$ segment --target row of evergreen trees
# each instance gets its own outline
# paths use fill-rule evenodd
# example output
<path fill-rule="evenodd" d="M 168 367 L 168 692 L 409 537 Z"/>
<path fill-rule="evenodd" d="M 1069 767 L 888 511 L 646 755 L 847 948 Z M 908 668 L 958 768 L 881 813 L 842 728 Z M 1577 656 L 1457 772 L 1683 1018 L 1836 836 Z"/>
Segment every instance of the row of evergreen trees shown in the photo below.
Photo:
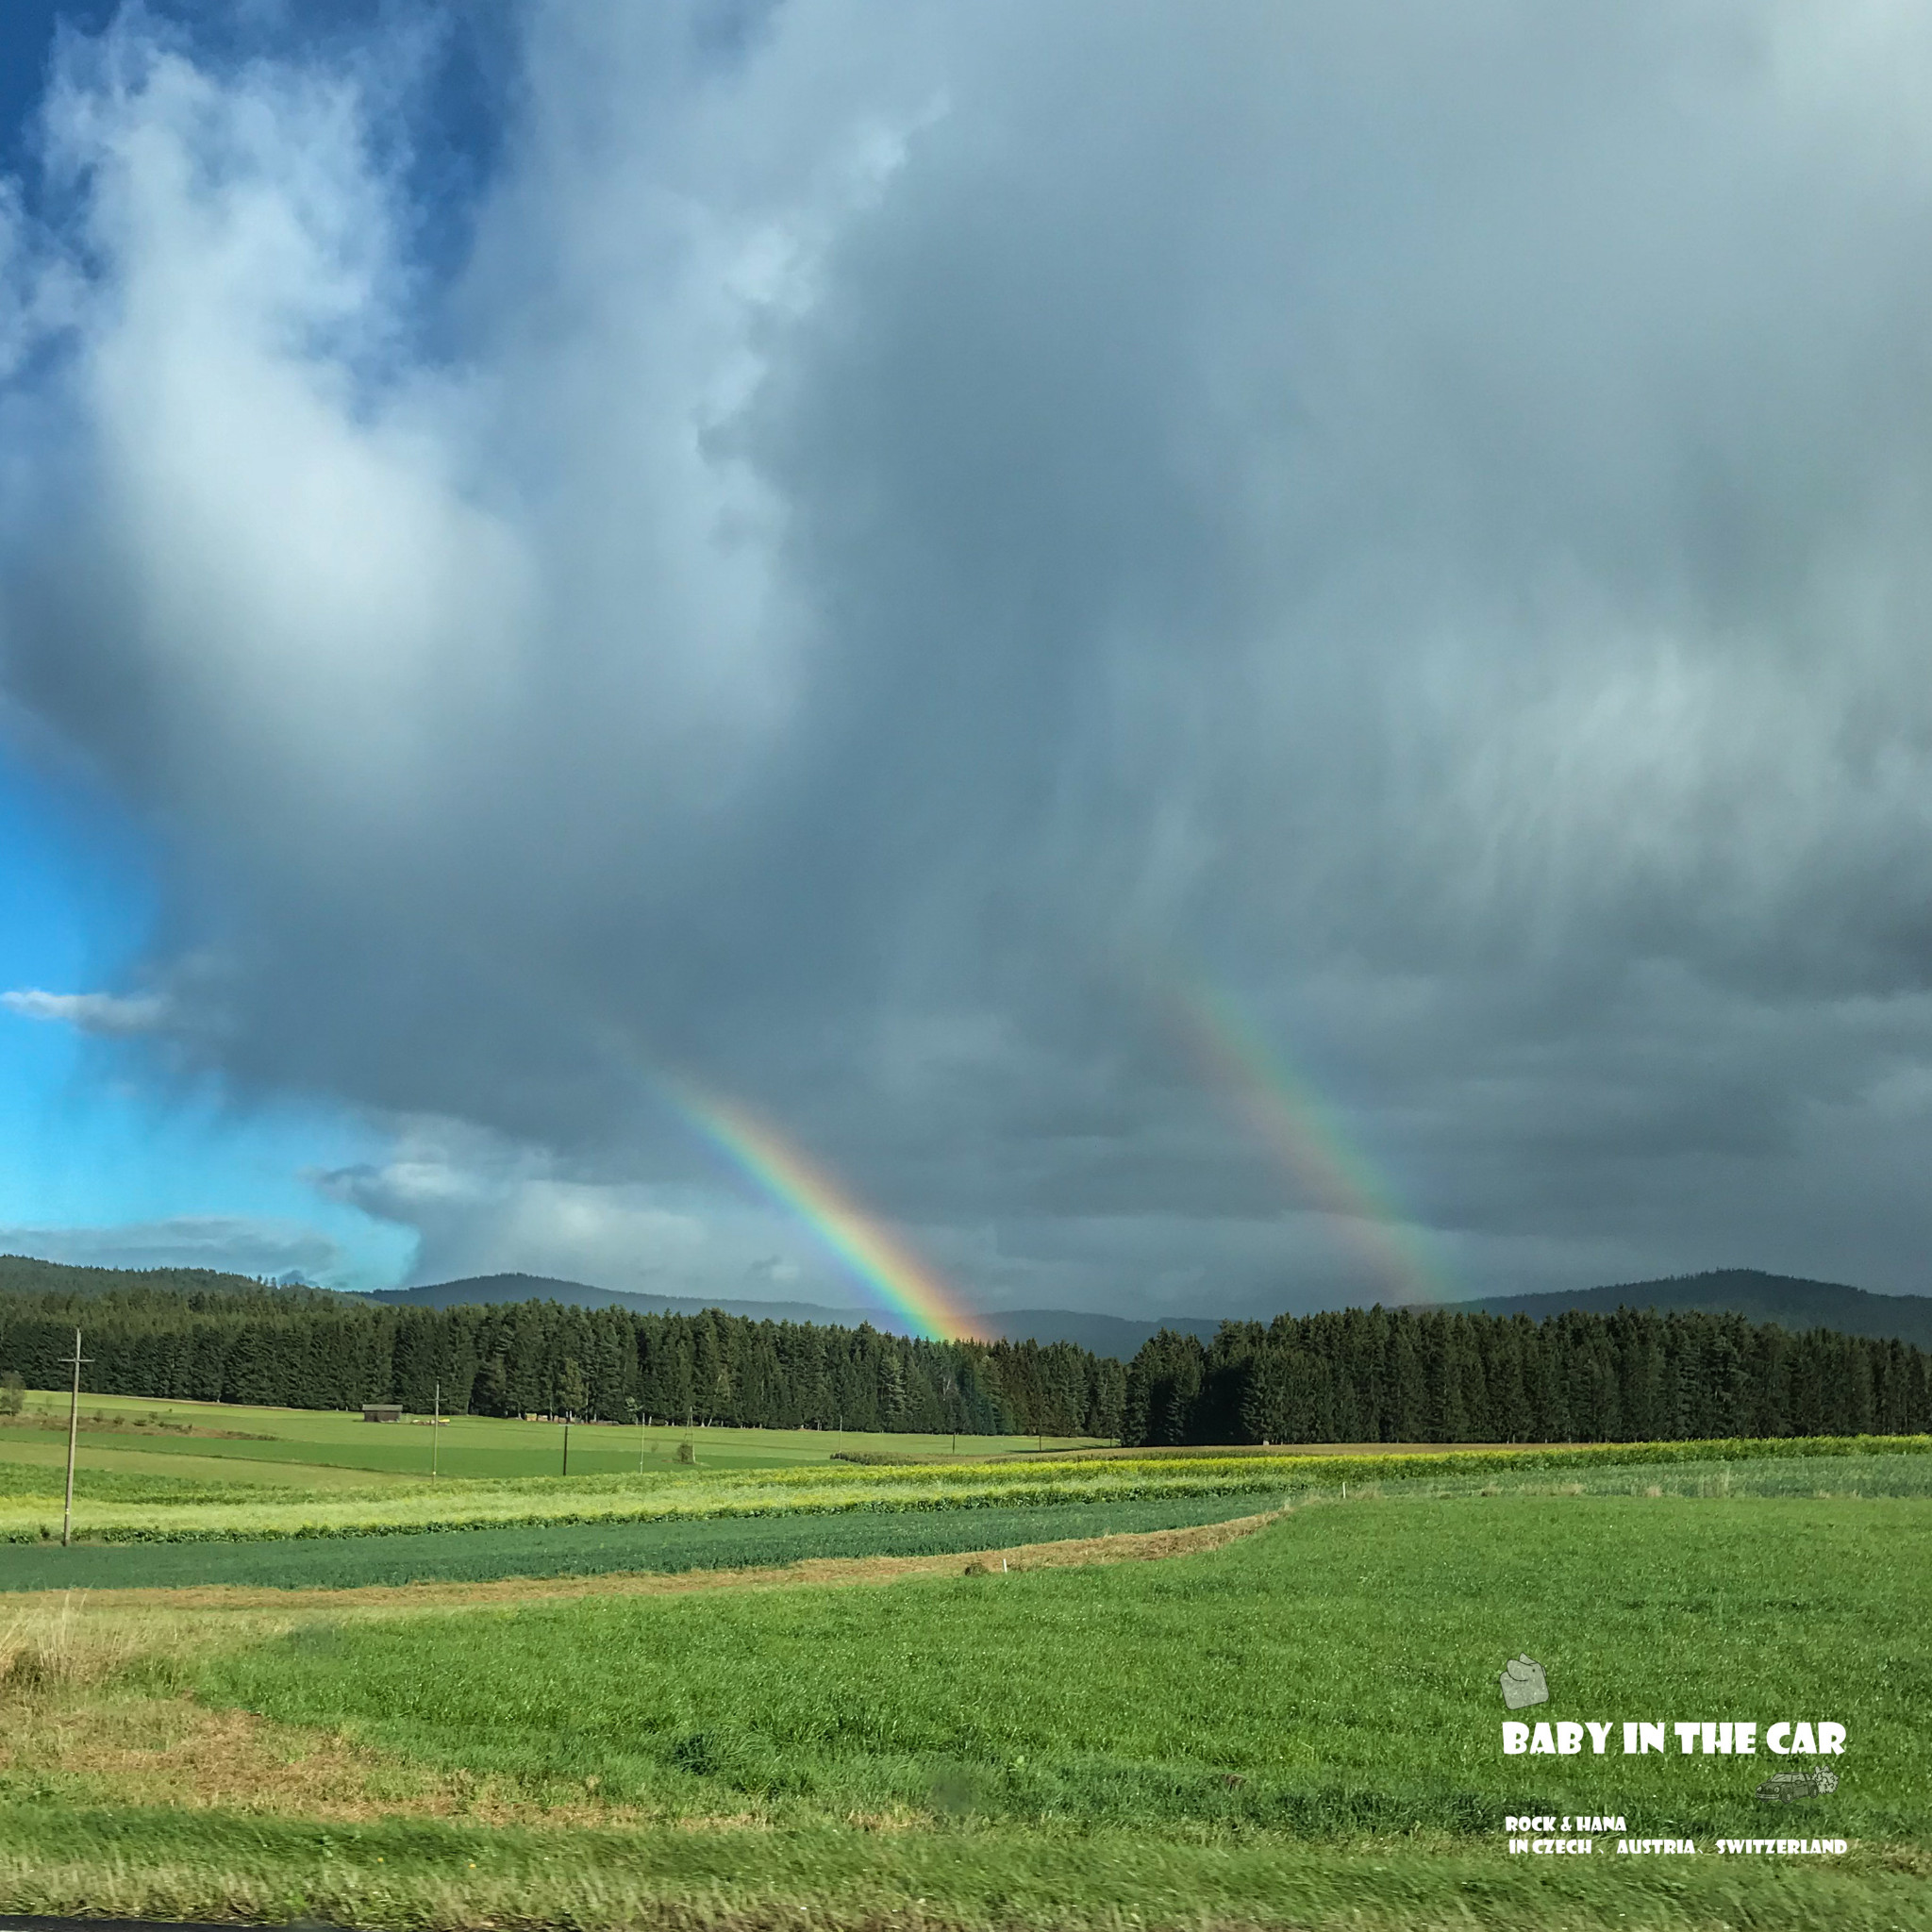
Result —
<path fill-rule="evenodd" d="M 537 1413 L 621 1422 L 641 1415 L 677 1424 L 940 1433 L 1119 1436 L 1126 1381 L 1122 1364 L 1069 1344 L 934 1342 L 857 1328 L 757 1321 L 714 1310 L 689 1316 L 575 1307 L 544 1301 L 431 1309 L 355 1303 L 321 1293 L 263 1289 L 259 1293 L 177 1293 L 150 1289 L 88 1296 L 0 1294 L 0 1368 L 42 1390 L 66 1387 L 75 1328 L 86 1331 L 85 1389 L 96 1392 L 338 1410 L 383 1401 L 427 1413 L 440 1388 L 443 1411 L 511 1416 Z"/>
<path fill-rule="evenodd" d="M 1909 1343 L 1779 1327 L 1711 1313 L 1571 1312 L 1547 1320 L 1379 1307 L 1223 1326 L 1211 1343 L 1164 1329 L 1126 1367 L 1068 1343 L 924 1341 L 858 1328 L 757 1321 L 714 1310 L 685 1317 L 529 1302 L 434 1309 L 357 1303 L 309 1291 L 186 1292 L 146 1288 L 90 1295 L 0 1293 L 0 1369 L 42 1389 L 64 1387 L 75 1327 L 86 1330 L 85 1388 L 96 1392 L 338 1409 L 386 1400 L 424 1413 L 440 1393 L 445 1411 L 859 1431 L 1081 1434 L 1142 1445 L 1329 1441 L 1550 1441 L 1932 1432 L 1932 1357 Z"/>
<path fill-rule="evenodd" d="M 1611 1315 L 1573 1311 L 1547 1320 L 1379 1307 L 1224 1325 L 1212 1342 L 1164 1330 L 1141 1349 L 1128 1370 L 1123 1440 L 1133 1445 L 1338 1441 L 1632 1441 L 1932 1432 L 1932 1357 L 1912 1344 L 1817 1330 L 1800 1334 L 1726 1314 L 1621 1310 Z"/>

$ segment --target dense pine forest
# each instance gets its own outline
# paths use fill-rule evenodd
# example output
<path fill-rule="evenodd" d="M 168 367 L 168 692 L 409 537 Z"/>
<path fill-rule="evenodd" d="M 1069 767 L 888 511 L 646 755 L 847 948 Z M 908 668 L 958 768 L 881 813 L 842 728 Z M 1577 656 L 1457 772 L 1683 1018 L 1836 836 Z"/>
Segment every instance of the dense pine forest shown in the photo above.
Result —
<path fill-rule="evenodd" d="M 108 1279 L 0 1291 L 0 1369 L 43 1390 L 62 1387 L 75 1326 L 86 1330 L 86 1389 L 97 1392 L 339 1409 L 382 1400 L 426 1412 L 438 1388 L 446 1411 L 859 1431 L 1080 1434 L 1141 1445 L 1320 1441 L 1598 1441 L 1932 1431 L 1932 1356 L 1907 1342 L 1783 1328 L 1709 1312 L 1570 1312 L 1549 1319 L 1378 1308 L 1224 1325 L 1212 1342 L 1163 1330 L 1126 1367 L 1069 1343 L 926 1341 L 855 1327 L 760 1321 L 719 1311 L 667 1316 L 540 1301 L 440 1308 L 400 1307 L 222 1275 L 201 1283 L 103 1272 Z"/>
<path fill-rule="evenodd" d="M 1139 1352 L 1128 1373 L 1123 1440 L 1135 1444 L 1337 1441 L 1635 1441 L 1932 1431 L 1932 1357 L 1909 1343 L 1753 1324 L 1739 1316 L 1695 1312 L 1566 1313 L 1547 1320 L 1378 1308 L 1224 1325 L 1211 1343 L 1164 1330 Z"/>
<path fill-rule="evenodd" d="M 1064 1343 L 926 1341 L 858 1328 L 759 1321 L 712 1310 L 691 1316 L 574 1307 L 547 1301 L 430 1309 L 366 1303 L 315 1291 L 240 1287 L 228 1276 L 219 1291 L 183 1293 L 165 1287 L 0 1296 L 0 1372 L 17 1372 L 31 1388 L 64 1388 L 75 1326 L 86 1331 L 86 1389 L 97 1392 L 339 1409 L 387 1400 L 427 1413 L 439 1384 L 443 1410 L 494 1415 L 558 1414 L 615 1422 L 641 1415 L 680 1424 L 882 1431 L 1119 1436 L 1125 1378 L 1122 1364 Z"/>

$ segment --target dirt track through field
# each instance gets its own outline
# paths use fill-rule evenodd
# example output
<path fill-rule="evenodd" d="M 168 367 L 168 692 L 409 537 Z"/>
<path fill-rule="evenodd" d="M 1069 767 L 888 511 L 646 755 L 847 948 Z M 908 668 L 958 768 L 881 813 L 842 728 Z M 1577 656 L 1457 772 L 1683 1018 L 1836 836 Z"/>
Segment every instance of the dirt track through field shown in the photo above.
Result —
<path fill-rule="evenodd" d="M 1003 1574 L 1043 1569 L 1163 1559 L 1210 1550 L 1263 1528 L 1283 1511 L 1272 1511 L 1189 1528 L 1121 1534 L 941 1555 L 807 1559 L 782 1566 L 541 1578 L 525 1577 L 298 1590 L 221 1585 L 168 1589 L 94 1590 L 83 1601 L 92 1613 L 170 1611 L 282 1611 L 294 1613 L 449 1609 L 608 1595 L 663 1595 L 719 1590 L 880 1584 L 914 1577 L 962 1574 L 974 1561 L 988 1566 L 990 1585 Z M 15 1601 L 26 1605 L 71 1593 L 52 1591 L 21 1594 Z"/>

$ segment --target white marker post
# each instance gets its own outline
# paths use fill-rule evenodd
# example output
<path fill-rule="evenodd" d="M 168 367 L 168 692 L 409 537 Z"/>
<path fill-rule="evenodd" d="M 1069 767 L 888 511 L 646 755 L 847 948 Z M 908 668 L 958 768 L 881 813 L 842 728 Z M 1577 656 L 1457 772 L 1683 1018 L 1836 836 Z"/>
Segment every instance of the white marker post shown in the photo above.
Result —
<path fill-rule="evenodd" d="M 81 1357 L 81 1331 L 77 1328 L 75 1335 L 75 1350 L 72 1361 L 73 1375 L 62 1541 L 63 1547 L 71 1546 L 71 1529 L 77 1441 L 77 1421 L 80 1368 L 92 1359 Z"/>

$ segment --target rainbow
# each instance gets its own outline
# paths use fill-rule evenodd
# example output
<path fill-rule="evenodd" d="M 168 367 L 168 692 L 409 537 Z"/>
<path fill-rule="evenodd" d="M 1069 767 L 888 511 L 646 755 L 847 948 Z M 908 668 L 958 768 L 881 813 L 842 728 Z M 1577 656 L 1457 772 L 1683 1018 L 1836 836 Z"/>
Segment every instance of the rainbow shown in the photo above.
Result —
<path fill-rule="evenodd" d="M 1324 1212 L 1336 1218 L 1345 1238 L 1402 1304 L 1435 1303 L 1457 1298 L 1457 1291 L 1423 1230 L 1397 1208 L 1389 1190 L 1309 1083 L 1274 1054 L 1227 996 L 1208 986 L 1182 983 L 1174 990 L 1173 1005 L 1183 1034 L 1216 1085 L 1227 1093 L 1257 1134 Z"/>
<path fill-rule="evenodd" d="M 776 1131 L 739 1105 L 681 1080 L 658 1083 L 681 1116 L 714 1148 L 766 1194 L 797 1216 L 886 1311 L 905 1321 L 917 1334 L 947 1341 L 978 1339 L 977 1324 L 951 1289 L 887 1228 Z"/>

